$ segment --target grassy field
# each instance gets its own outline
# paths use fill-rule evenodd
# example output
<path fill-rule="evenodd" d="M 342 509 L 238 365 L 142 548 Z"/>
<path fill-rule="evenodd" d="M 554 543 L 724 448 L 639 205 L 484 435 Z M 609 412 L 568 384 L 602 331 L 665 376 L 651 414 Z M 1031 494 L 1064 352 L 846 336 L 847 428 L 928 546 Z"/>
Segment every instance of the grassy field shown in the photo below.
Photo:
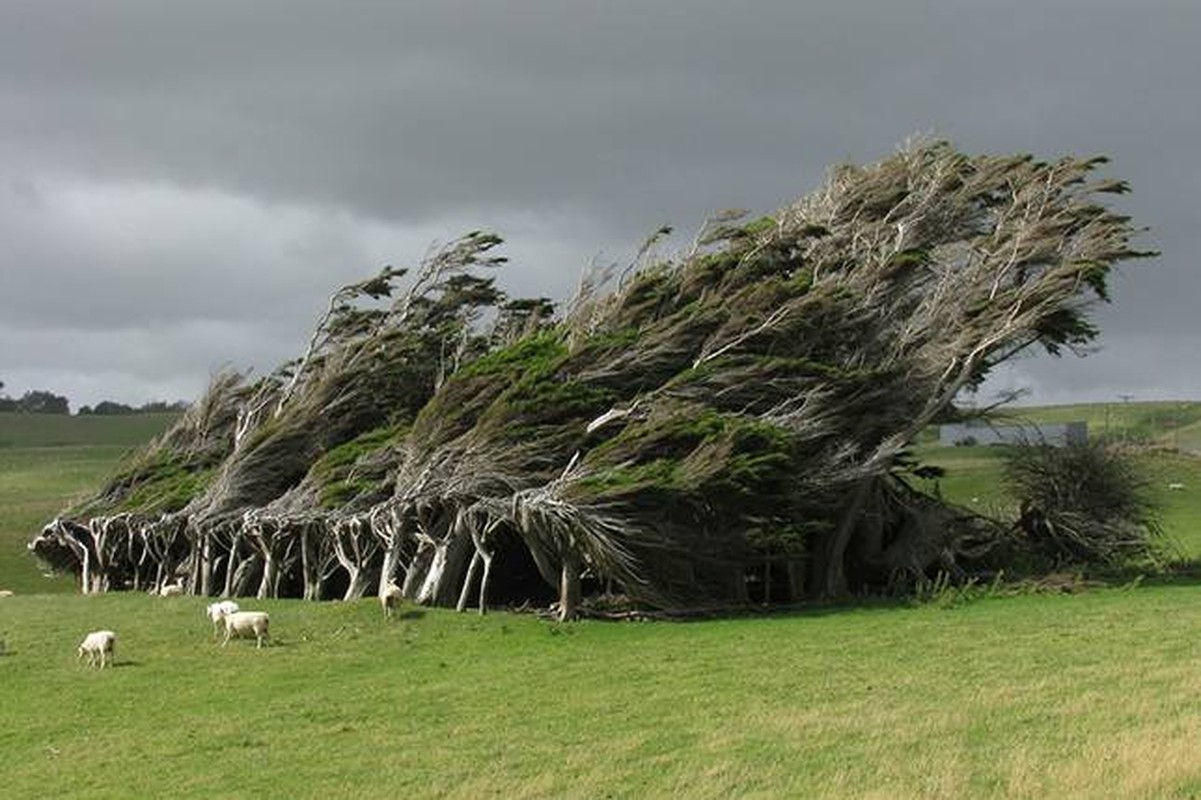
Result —
<path fill-rule="evenodd" d="M 179 414 L 151 414 L 84 416 L 0 413 L 0 451 L 9 450 L 69 447 L 115 447 L 122 451 L 142 445 L 164 430 Z"/>
<path fill-rule="evenodd" d="M 374 603 L 261 602 L 272 614 L 276 645 L 256 652 L 252 640 L 214 645 L 200 598 L 21 596 L 0 600 L 10 653 L 0 659 L 0 770 L 5 798 L 193 796 L 250 797 L 343 797 L 385 794 L 424 797 L 1189 797 L 1201 792 L 1201 587 L 1161 586 L 983 599 L 955 606 L 829 608 L 796 615 L 690 623 L 579 623 L 561 626 L 507 613 L 483 617 L 426 609 L 386 623 Z M 86 631 L 109 626 L 120 635 L 116 668 L 100 672 L 77 663 L 73 649 Z"/>
<path fill-rule="evenodd" d="M 174 415 L 153 415 L 80 417 L 0 413 L 0 588 L 24 592 L 71 591 L 71 582 L 63 579 L 46 580 L 24 546 L 41 526 L 79 495 L 97 488 L 121 457 L 165 429 Z"/>
<path fill-rule="evenodd" d="M 1197 797 L 1201 789 L 1201 585 L 1134 583 L 1075 594 L 947 594 L 931 603 L 817 607 L 801 613 L 689 623 L 547 623 L 526 614 L 459 615 L 444 610 L 410 609 L 389 623 L 374 602 L 314 604 L 292 599 L 243 603 L 271 611 L 275 645 L 260 651 L 244 640 L 223 649 L 213 642 L 202 598 L 55 594 L 22 551 L 28 535 L 80 490 L 91 488 L 129 446 L 162 428 L 116 433 L 79 429 L 74 439 L 51 425 L 40 434 L 12 433 L 0 417 L 0 505 L 0 588 L 17 588 L 17 596 L 0 599 L 0 773 L 0 798 L 190 796 L 293 798 L 390 794 L 421 797 Z M 1165 523 L 1184 551 L 1201 556 L 1201 459 L 1161 452 L 1146 463 L 1165 504 Z M 983 506 L 1005 503 L 995 448 L 922 448 L 921 456 L 949 467 L 942 494 Z M 75 660 L 75 647 L 87 631 L 112 627 L 119 635 L 116 669 L 95 671 Z M 1168 492 L 1167 482 L 1185 482 L 1186 492 Z"/>

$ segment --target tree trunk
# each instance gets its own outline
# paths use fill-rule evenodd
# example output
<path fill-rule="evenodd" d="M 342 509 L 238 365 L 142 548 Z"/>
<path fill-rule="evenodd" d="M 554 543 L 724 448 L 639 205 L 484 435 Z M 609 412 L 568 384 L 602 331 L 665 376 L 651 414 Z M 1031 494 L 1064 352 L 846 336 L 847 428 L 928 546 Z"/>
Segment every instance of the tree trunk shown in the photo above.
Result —
<path fill-rule="evenodd" d="M 273 596 L 273 590 L 275 586 L 278 567 L 277 562 L 273 555 L 269 551 L 264 554 L 264 568 L 256 598 L 260 600 Z"/>
<path fill-rule="evenodd" d="M 212 531 L 207 531 L 202 534 L 200 580 L 199 584 L 200 594 L 205 597 L 212 595 L 213 563 Z"/>
<path fill-rule="evenodd" d="M 456 611 L 462 613 L 466 608 L 469 598 L 470 592 L 480 565 L 482 558 L 481 553 L 477 550 L 472 558 L 462 585 L 458 601 L 456 605 Z"/>
<path fill-rule="evenodd" d="M 316 539 L 318 535 L 312 525 L 305 525 L 300 532 L 301 540 L 301 566 L 303 582 L 303 596 L 305 600 L 315 601 L 320 599 L 322 566 L 317 551 Z"/>
<path fill-rule="evenodd" d="M 258 567 L 261 560 L 259 556 L 252 554 L 241 561 L 234 574 L 231 584 L 230 597 L 243 597 L 251 595 L 249 589 L 255 575 L 255 571 Z"/>
<path fill-rule="evenodd" d="M 105 550 L 111 520 L 107 518 L 95 518 L 89 522 L 88 527 L 91 537 L 95 555 L 92 561 L 91 571 L 93 576 L 93 588 L 92 593 L 98 594 L 107 588 L 105 579 L 109 568 L 107 562 Z"/>
<path fill-rule="evenodd" d="M 209 529 L 204 535 L 200 555 L 201 561 L 199 579 L 197 583 L 193 585 L 193 594 L 204 597 L 209 597 L 215 594 L 220 560 L 220 552 L 219 545 L 215 540 L 215 533 Z"/>
<path fill-rule="evenodd" d="M 357 567 L 347 568 L 349 579 L 348 586 L 344 594 L 342 599 L 347 602 L 357 600 L 363 597 L 369 586 L 369 575 L 365 569 Z"/>
<path fill-rule="evenodd" d="M 432 544 L 432 554 L 422 582 L 415 599 L 418 604 L 426 604 L 432 601 L 446 566 L 448 545 L 447 541 L 439 541 Z"/>
<path fill-rule="evenodd" d="M 85 595 L 91 593 L 91 585 L 92 581 L 91 570 L 91 559 L 87 547 L 82 547 L 81 593 Z"/>
<path fill-rule="evenodd" d="M 406 599 L 415 600 L 418 592 L 424 581 L 433 559 L 434 553 L 433 543 L 423 539 L 419 544 L 405 577 L 402 587 L 402 594 Z M 383 576 L 381 574 L 381 586 L 386 586 Z M 385 557 L 385 567 L 388 561 Z"/>
<path fill-rule="evenodd" d="M 561 569 L 559 621 L 568 621 L 576 618 L 581 597 L 580 563 L 579 556 L 571 551 L 564 553 Z"/>
<path fill-rule="evenodd" d="M 343 601 L 358 600 L 364 595 L 368 587 L 370 578 L 370 563 L 379 549 L 378 540 L 371 527 L 358 518 L 348 518 L 337 522 L 330 533 L 332 537 L 331 542 L 335 557 L 348 576 L 348 585 L 343 597 Z"/>
<path fill-rule="evenodd" d="M 479 614 L 482 615 L 486 614 L 487 608 L 487 595 L 491 574 L 493 562 L 493 557 L 491 553 L 484 551 L 481 554 L 484 565 L 479 589 L 478 606 Z"/>
<path fill-rule="evenodd" d="M 238 549 L 240 542 L 240 536 L 234 536 L 231 540 L 229 550 L 229 559 L 227 564 L 224 584 L 221 596 L 227 598 L 232 596 L 233 584 L 236 573 L 240 568 L 243 561 L 238 558 Z"/>
<path fill-rule="evenodd" d="M 454 607 L 458 595 L 458 590 L 475 552 L 470 536 L 463 532 L 459 526 L 453 526 L 448 536 L 441 572 L 434 586 L 431 603 L 440 607 Z"/>
<path fill-rule="evenodd" d="M 837 598 L 845 595 L 848 589 L 845 564 L 845 558 L 848 545 L 859 523 L 863 507 L 876 478 L 870 477 L 860 479 L 855 486 L 841 516 L 838 526 L 822 547 L 817 558 L 815 576 L 818 590 L 823 598 Z"/>
<path fill-rule="evenodd" d="M 401 560 L 403 541 L 399 535 L 396 535 L 385 551 L 377 588 L 377 596 L 383 596 L 389 584 L 394 581 L 394 577 Z M 405 585 L 408 585 L 408 575 L 406 574 Z"/>

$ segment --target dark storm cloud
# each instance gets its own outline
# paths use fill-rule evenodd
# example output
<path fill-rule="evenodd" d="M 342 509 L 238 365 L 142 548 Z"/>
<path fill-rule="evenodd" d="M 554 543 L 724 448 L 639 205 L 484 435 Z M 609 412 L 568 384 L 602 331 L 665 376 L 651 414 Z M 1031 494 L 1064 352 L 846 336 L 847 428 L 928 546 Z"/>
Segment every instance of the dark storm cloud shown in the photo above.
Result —
<path fill-rule="evenodd" d="M 515 291 L 564 294 L 593 256 L 618 258 L 664 221 L 691 229 L 713 210 L 734 206 L 769 211 L 817 185 L 831 162 L 876 160 L 911 133 L 930 131 L 973 151 L 1110 154 L 1114 173 L 1135 185 L 1125 209 L 1154 229 L 1144 244 L 1165 251 L 1158 263 L 1130 265 L 1101 321 L 1107 349 L 1087 361 L 1106 374 L 1095 391 L 1150 376 L 1126 362 L 1154 363 L 1156 342 L 1197 339 L 1190 306 L 1201 285 L 1193 264 L 1201 245 L 1189 203 L 1199 184 L 1194 142 L 1201 141 L 1201 120 L 1190 85 L 1201 63 L 1192 39 L 1201 26 L 1201 6 L 1185 2 L 714 2 L 165 3 L 7 2 L 0 12 L 0 322 L 14 330 L 117 333 L 212 324 L 254 343 L 229 353 L 226 339 L 159 363 L 205 376 L 213 361 L 245 359 L 262 366 L 293 354 L 329 288 L 392 261 L 416 260 L 429 241 L 485 225 L 509 237 L 516 265 L 507 279 Z M 1066 361 L 1039 378 L 1040 392 L 1070 391 L 1076 364 Z M 0 350 L 0 379 L 34 375 Z M 1163 389 L 1201 395 L 1201 384 L 1163 383 Z M 145 386 L 153 359 L 127 382 Z M 57 356 L 48 349 L 39 369 L 54 370 Z M 129 396 L 117 381 L 101 393 Z"/>

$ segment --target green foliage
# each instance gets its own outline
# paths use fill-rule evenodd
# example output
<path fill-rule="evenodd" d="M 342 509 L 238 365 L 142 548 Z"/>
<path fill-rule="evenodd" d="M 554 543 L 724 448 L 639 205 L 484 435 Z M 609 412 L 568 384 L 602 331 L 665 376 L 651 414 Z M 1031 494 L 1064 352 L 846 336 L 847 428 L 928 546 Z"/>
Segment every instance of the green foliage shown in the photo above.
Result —
<path fill-rule="evenodd" d="M 328 451 L 317 460 L 310 469 L 310 476 L 319 486 L 319 501 L 322 508 L 336 508 L 347 504 L 358 497 L 379 492 L 386 472 L 386 460 L 379 457 L 401 442 L 408 429 L 408 425 L 396 424 L 370 430 Z"/>
<path fill-rule="evenodd" d="M 725 415 L 710 409 L 686 405 L 664 405 L 646 419 L 627 425 L 621 432 L 590 451 L 585 462 L 590 476 L 581 481 L 577 491 L 591 502 L 621 502 L 649 510 L 669 497 L 672 504 L 704 508 L 715 524 L 729 523 L 748 512 L 762 519 L 787 512 L 792 502 L 792 472 L 795 454 L 791 438 L 785 430 L 749 417 Z"/>
<path fill-rule="evenodd" d="M 319 491 L 318 504 L 323 509 L 334 509 L 344 507 L 361 498 L 379 496 L 379 500 L 386 499 L 386 487 L 382 486 L 378 476 L 368 477 L 348 477 L 323 485 Z"/>
<path fill-rule="evenodd" d="M 563 361 L 567 355 L 567 347 L 555 331 L 541 331 L 506 347 L 490 352 L 459 370 L 455 376 L 459 378 L 470 378 L 478 376 L 499 376 L 510 379 L 531 375 L 544 375 L 552 373 Z"/>
<path fill-rule="evenodd" d="M 556 376 L 533 372 L 527 374 L 500 395 L 483 419 L 481 424 L 503 426 L 505 439 L 515 440 L 535 434 L 540 428 L 573 423 L 582 423 L 604 410 L 614 398 L 614 392 L 577 380 L 561 379 Z"/>
<path fill-rule="evenodd" d="M 409 426 L 402 424 L 379 427 L 363 433 L 351 440 L 329 450 L 314 463 L 312 470 L 315 476 L 324 478 L 343 474 L 351 468 L 361 459 L 388 447 L 394 446 L 402 438 Z"/>
<path fill-rule="evenodd" d="M 753 237 L 772 230 L 779 224 L 773 216 L 766 215 L 744 224 L 742 228 L 746 235 Z"/>
<path fill-rule="evenodd" d="M 670 264 L 664 263 L 645 268 L 632 277 L 628 286 L 619 296 L 619 301 L 611 317 L 611 326 L 617 330 L 643 325 L 671 314 L 682 302 L 678 294 L 679 286 L 679 276 Z"/>
<path fill-rule="evenodd" d="M 452 374 L 416 417 L 410 439 L 416 447 L 428 450 L 462 435 L 486 417 L 491 425 L 501 429 L 512 421 L 511 433 L 522 436 L 522 429 L 538 424 L 538 414 L 565 416 L 576 409 L 582 397 L 572 394 L 579 387 L 559 379 L 556 374 L 568 357 L 567 348 L 557 331 L 543 330 L 485 355 Z M 565 404 L 563 409 L 547 404 L 559 401 Z"/>
<path fill-rule="evenodd" d="M 198 467 L 194 464 L 179 461 L 165 453 L 149 463 L 140 464 L 136 470 L 117 479 L 126 485 L 123 499 L 112 511 L 136 511 L 144 513 L 165 513 L 179 510 L 206 488 L 216 472 L 215 467 Z"/>
<path fill-rule="evenodd" d="M 640 340 L 641 332 L 636 326 L 627 328 L 598 332 L 592 335 L 580 345 L 572 356 L 571 363 L 575 365 L 580 364 L 594 364 L 609 358 L 615 357 L 628 350 L 637 346 Z"/>

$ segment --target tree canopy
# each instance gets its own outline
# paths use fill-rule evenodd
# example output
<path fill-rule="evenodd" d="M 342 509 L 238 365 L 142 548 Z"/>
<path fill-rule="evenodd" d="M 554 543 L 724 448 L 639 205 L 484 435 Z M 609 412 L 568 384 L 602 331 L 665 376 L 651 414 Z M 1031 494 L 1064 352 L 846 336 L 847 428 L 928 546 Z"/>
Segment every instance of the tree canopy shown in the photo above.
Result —
<path fill-rule="evenodd" d="M 109 539 L 155 550 L 196 592 L 328 595 L 332 584 L 348 596 L 396 578 L 413 600 L 458 606 L 549 590 L 564 618 L 574 615 L 584 594 L 608 591 L 657 607 L 824 596 L 919 579 L 932 567 L 952 568 L 990 551 L 999 527 L 911 489 L 909 448 L 926 425 L 963 416 L 955 397 L 980 384 L 995 366 L 1027 350 L 1080 351 L 1098 336 L 1088 312 L 1108 297 L 1107 280 L 1115 264 L 1149 255 L 1131 246 L 1138 229 L 1101 201 L 1127 186 L 1095 175 L 1104 158 L 968 155 L 941 141 L 914 141 L 878 164 L 836 167 L 822 187 L 766 217 L 727 212 L 707 222 L 683 254 L 657 256 L 666 228 L 656 232 L 627 270 L 585 275 L 576 296 L 561 311 L 545 298 L 509 298 L 494 285 L 500 237 L 478 230 L 433 251 L 411 271 L 391 267 L 334 293 L 301 358 L 260 379 L 223 373 L 175 426 L 97 494 L 63 515 L 86 521 L 95 564 L 123 562 L 96 543 Z M 33 544 L 50 558 L 69 551 L 72 527 L 59 521 Z M 148 578 L 127 564 L 90 579 L 136 585 Z"/>

